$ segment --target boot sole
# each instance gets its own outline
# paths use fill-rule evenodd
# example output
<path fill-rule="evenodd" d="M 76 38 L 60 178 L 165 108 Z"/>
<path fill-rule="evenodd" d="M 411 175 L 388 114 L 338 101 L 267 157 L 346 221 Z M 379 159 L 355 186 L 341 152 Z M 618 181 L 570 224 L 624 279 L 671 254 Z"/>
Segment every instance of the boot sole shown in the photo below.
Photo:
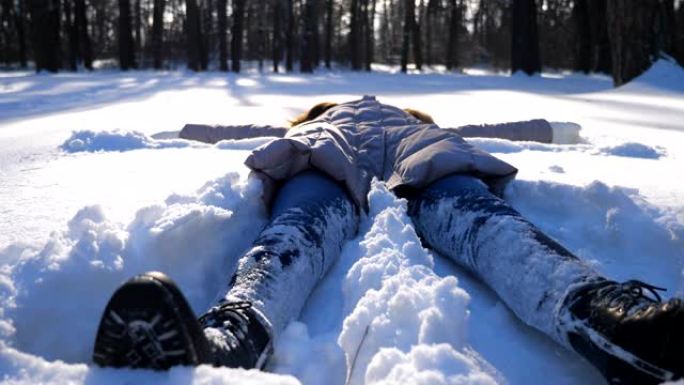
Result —
<path fill-rule="evenodd" d="M 209 345 L 193 312 L 178 288 L 168 277 L 161 273 L 154 272 L 136 276 L 124 284 L 115 292 L 104 310 L 98 330 L 93 353 L 93 361 L 99 366 L 142 368 L 161 370 L 180 365 L 189 366 L 212 362 Z"/>

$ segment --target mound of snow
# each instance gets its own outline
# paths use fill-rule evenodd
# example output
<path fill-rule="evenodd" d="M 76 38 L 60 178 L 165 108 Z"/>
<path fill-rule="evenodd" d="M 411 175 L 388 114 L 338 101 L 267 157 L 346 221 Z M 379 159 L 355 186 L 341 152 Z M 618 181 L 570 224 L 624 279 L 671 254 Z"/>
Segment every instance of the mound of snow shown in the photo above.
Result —
<path fill-rule="evenodd" d="M 122 384 L 151 385 L 163 384 L 174 385 L 204 385 L 208 384 L 227 385 L 296 385 L 301 383 L 291 376 L 272 374 L 255 370 L 217 368 L 204 365 L 196 368 L 175 367 L 166 372 L 162 372 L 143 370 L 105 369 L 94 367 L 89 367 L 84 364 L 67 364 L 61 361 L 49 362 L 41 358 L 26 354 L 0 344 L 0 372 L 3 376 L 2 383 L 6 385 L 63 384 L 90 384 L 109 385 Z"/>
<path fill-rule="evenodd" d="M 74 132 L 60 147 L 63 151 L 71 153 L 84 152 L 122 152 L 143 149 L 160 149 L 171 148 L 204 147 L 208 145 L 199 142 L 177 139 L 156 135 L 151 137 L 136 131 L 123 131 L 119 130 L 105 131 L 79 130 Z M 238 140 L 226 140 L 219 142 L 214 145 L 215 148 L 228 150 L 251 150 L 274 139 L 273 137 L 260 137 Z"/>
<path fill-rule="evenodd" d="M 520 212 L 553 238 L 562 240 L 562 244 L 587 261 L 592 261 L 600 271 L 610 278 L 619 280 L 638 279 L 676 291 L 681 291 L 682 269 L 684 265 L 682 254 L 684 247 L 684 228 L 676 223 L 668 223 L 668 213 L 649 204 L 639 195 L 638 190 L 615 187 L 596 181 L 585 186 L 574 186 L 542 181 L 514 181 L 506 191 L 506 199 Z M 674 291 L 669 291 L 667 295 L 674 295 Z"/>
<path fill-rule="evenodd" d="M 234 271 L 237 260 L 255 237 L 265 222 L 265 211 L 260 198 L 260 184 L 255 180 L 243 181 L 234 173 L 208 183 L 193 196 L 170 196 L 165 203 L 140 209 L 134 220 L 125 228 L 108 220 L 98 206 L 85 207 L 69 222 L 68 231 L 53 233 L 45 246 L 37 252 L 26 250 L 11 269 L 0 272 L 0 328 L 7 343 L 19 350 L 53 360 L 57 359 L 72 363 L 89 361 L 100 314 L 113 290 L 122 282 L 133 275 L 150 270 L 164 271 L 179 284 L 196 313 L 204 312 L 224 287 L 226 280 Z"/>
<path fill-rule="evenodd" d="M 343 283 L 343 290 L 347 312 L 338 341 L 347 356 L 348 384 L 369 384 L 420 383 L 443 384 L 482 384 L 495 382 L 492 377 L 481 368 L 477 361 L 464 353 L 470 296 L 458 286 L 458 280 L 452 276 L 442 278 L 435 274 L 433 257 L 423 248 L 407 214 L 406 200 L 395 198 L 382 183 L 374 182 L 369 196 L 370 212 L 370 229 L 364 234 L 360 244 L 360 257 L 347 273 Z M 444 368 L 450 369 L 439 373 Z"/>
<path fill-rule="evenodd" d="M 534 151 L 558 153 L 558 152 L 581 151 L 586 151 L 590 149 L 591 145 L 581 144 L 571 144 L 567 145 L 559 144 L 547 144 L 529 141 L 511 141 L 503 139 L 493 138 L 467 138 L 468 143 L 486 152 L 504 154 L 517 153 L 525 151 Z"/>
<path fill-rule="evenodd" d="M 627 89 L 642 86 L 646 86 L 674 91 L 684 92 L 684 69 L 675 60 L 671 59 L 661 59 L 652 64 L 650 68 L 627 84 L 623 88 Z"/>
<path fill-rule="evenodd" d="M 632 142 L 628 142 L 617 145 L 604 147 L 598 149 L 597 154 L 619 156 L 646 159 L 658 159 L 665 154 L 665 150 L 661 148 L 648 146 L 640 143 Z"/>
<path fill-rule="evenodd" d="M 80 152 L 115 151 L 121 152 L 142 149 L 171 148 L 181 148 L 190 146 L 190 142 L 184 140 L 174 139 L 154 139 L 144 134 L 135 131 L 129 132 L 116 130 L 112 131 L 102 131 L 83 130 L 76 131 L 59 147 L 64 151 L 73 153 Z"/>

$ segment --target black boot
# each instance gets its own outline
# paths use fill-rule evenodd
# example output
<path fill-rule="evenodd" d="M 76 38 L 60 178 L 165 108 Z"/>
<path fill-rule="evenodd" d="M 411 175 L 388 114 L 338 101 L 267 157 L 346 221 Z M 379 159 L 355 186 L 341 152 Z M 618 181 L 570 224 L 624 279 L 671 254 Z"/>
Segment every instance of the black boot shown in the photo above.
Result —
<path fill-rule="evenodd" d="M 94 362 L 101 366 L 144 368 L 161 370 L 180 365 L 196 365 L 213 362 L 211 350 L 204 334 L 190 307 L 178 288 L 165 274 L 152 272 L 137 276 L 126 282 L 114 293 L 103 313 L 96 338 L 93 355 Z"/>
<path fill-rule="evenodd" d="M 243 301 L 231 303 L 227 302 L 212 308 L 198 319 L 209 339 L 216 365 L 223 366 L 262 369 L 272 352 L 272 340 L 267 323 L 263 316 L 255 310 L 250 302 Z"/>
<path fill-rule="evenodd" d="M 203 364 L 222 366 L 250 368 L 262 368 L 270 352 L 271 338 L 266 329 L 258 319 L 257 314 L 248 303 L 228 304 L 213 308 L 198 321 L 178 287 L 163 273 L 151 272 L 134 277 L 121 286 L 113 295 L 104 311 L 97 334 L 93 355 L 94 362 L 101 366 L 142 368 L 164 370 L 177 365 L 193 366 Z M 208 340 L 205 330 L 213 337 Z"/>
<path fill-rule="evenodd" d="M 684 305 L 680 299 L 671 299 L 664 303 L 656 291 L 662 289 L 634 280 L 621 283 L 604 280 L 599 282 L 588 284 L 569 294 L 560 313 L 560 326 L 565 331 L 572 347 L 599 369 L 611 384 L 656 384 L 681 378 L 684 374 Z"/>

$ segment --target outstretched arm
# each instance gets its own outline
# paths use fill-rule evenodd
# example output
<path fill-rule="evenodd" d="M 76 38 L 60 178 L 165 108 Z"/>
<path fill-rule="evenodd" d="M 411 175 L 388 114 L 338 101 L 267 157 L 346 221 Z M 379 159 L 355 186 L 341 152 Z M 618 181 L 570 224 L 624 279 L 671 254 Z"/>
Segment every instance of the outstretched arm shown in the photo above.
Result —
<path fill-rule="evenodd" d="M 270 136 L 277 137 L 283 137 L 288 129 L 281 127 L 276 127 L 265 125 L 249 125 L 227 126 L 212 125 L 192 124 L 186 124 L 180 132 L 179 138 L 193 140 L 212 144 L 224 140 L 234 140 L 261 137 L 266 137 Z"/>
<path fill-rule="evenodd" d="M 505 139 L 515 141 L 534 141 L 544 143 L 555 143 L 560 144 L 577 143 L 579 139 L 580 126 L 574 123 L 569 123 L 549 122 L 543 119 L 537 119 L 533 120 L 498 124 L 468 125 L 455 128 L 449 128 L 464 137 L 474 137 L 497 138 Z"/>

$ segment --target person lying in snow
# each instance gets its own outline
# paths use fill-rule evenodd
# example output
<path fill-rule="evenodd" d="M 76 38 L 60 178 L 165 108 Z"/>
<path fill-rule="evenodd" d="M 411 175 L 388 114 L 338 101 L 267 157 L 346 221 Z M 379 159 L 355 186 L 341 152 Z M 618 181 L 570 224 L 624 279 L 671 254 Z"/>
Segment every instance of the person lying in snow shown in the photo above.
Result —
<path fill-rule="evenodd" d="M 684 307 L 680 299 L 662 301 L 654 286 L 635 280 L 619 283 L 606 278 L 542 232 L 499 197 L 507 182 L 516 175 L 516 168 L 468 144 L 461 136 L 502 136 L 511 139 L 547 141 L 564 140 L 578 135 L 573 125 L 557 126 L 542 120 L 495 126 L 469 126 L 457 129 L 440 129 L 426 114 L 382 104 L 367 95 L 360 100 L 340 104 L 322 103 L 297 119 L 290 130 L 269 127 L 247 126 L 227 128 L 187 125 L 180 136 L 205 141 L 264 135 L 279 137 L 253 151 L 245 163 L 264 183 L 266 200 L 271 209 L 271 220 L 242 258 L 218 304 L 197 319 L 174 282 L 160 272 L 146 273 L 133 278 L 115 291 L 106 308 L 97 333 L 93 359 L 100 366 L 164 369 L 177 365 L 209 364 L 232 367 L 263 368 L 272 350 L 272 344 L 290 321 L 297 319 L 308 296 L 340 254 L 343 243 L 356 235 L 360 211 L 367 208 L 366 198 L 372 178 L 382 179 L 395 194 L 408 200 L 409 215 L 425 244 L 482 279 L 522 321 L 587 359 L 602 372 L 610 384 L 649 384 L 680 378 L 684 373 L 680 347 L 684 345 Z"/>

